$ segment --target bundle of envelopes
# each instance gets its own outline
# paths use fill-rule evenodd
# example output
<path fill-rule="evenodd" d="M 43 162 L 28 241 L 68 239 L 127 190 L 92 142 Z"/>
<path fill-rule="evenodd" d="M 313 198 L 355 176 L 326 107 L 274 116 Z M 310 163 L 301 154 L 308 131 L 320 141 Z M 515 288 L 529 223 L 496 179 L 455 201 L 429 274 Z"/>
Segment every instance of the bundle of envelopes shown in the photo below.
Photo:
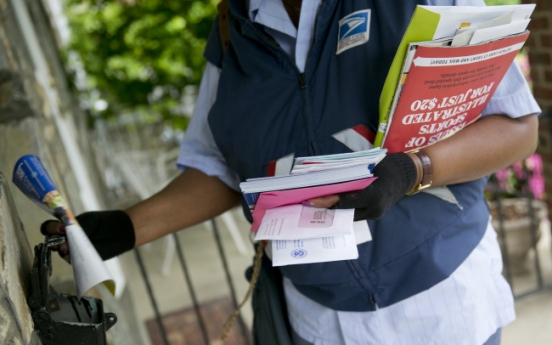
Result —
<path fill-rule="evenodd" d="M 250 231 L 256 232 L 255 241 L 266 240 L 271 241 L 267 249 L 272 258 L 273 266 L 354 259 L 358 257 L 355 235 L 355 228 L 365 228 L 362 236 L 370 235 L 365 222 L 357 224 L 353 222 L 354 209 L 332 209 L 318 208 L 302 205 L 303 201 L 318 197 L 363 189 L 370 185 L 375 179 L 372 174 L 373 168 L 385 157 L 386 149 L 375 148 L 371 150 L 350 153 L 296 158 L 290 175 L 250 179 L 239 185 L 253 215 L 253 223 Z"/>

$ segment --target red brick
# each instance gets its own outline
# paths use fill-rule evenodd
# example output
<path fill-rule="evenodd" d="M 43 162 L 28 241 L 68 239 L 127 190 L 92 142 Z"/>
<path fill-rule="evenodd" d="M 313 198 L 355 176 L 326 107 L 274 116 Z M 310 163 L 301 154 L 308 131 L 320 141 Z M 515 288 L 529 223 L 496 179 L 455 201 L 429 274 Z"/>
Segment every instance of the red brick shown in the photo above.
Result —
<path fill-rule="evenodd" d="M 543 140 L 540 136 L 539 139 L 538 144 L 536 152 L 542 156 L 543 162 L 545 159 L 552 162 L 552 156 L 550 152 L 550 141 L 548 140 Z"/>
<path fill-rule="evenodd" d="M 543 12 L 543 11 L 552 9 L 552 4 L 550 0 L 535 0 L 531 1 L 522 1 L 525 3 L 534 3 L 537 5 L 536 10 L 538 12 Z"/>
<path fill-rule="evenodd" d="M 526 3 L 535 3 L 537 5 L 537 9 L 540 10 L 543 6 L 544 0 L 534 0 Z"/>
<path fill-rule="evenodd" d="M 552 47 L 552 34 L 541 34 L 540 36 L 539 34 L 540 42 L 541 46 L 544 47 L 548 48 Z"/>
<path fill-rule="evenodd" d="M 547 109 L 552 109 L 552 100 L 546 100 L 542 99 L 544 100 L 539 100 L 539 104 L 541 108 L 545 113 Z"/>
<path fill-rule="evenodd" d="M 539 123 L 539 131 L 538 129 L 539 142 L 542 144 L 550 143 L 550 130 L 548 126 L 542 124 L 542 118 L 544 118 L 544 116 L 541 116 Z"/>
<path fill-rule="evenodd" d="M 535 65 L 532 65 L 530 73 L 531 78 L 533 85 L 540 85 L 542 81 L 543 76 L 540 68 L 536 68 Z"/>
<path fill-rule="evenodd" d="M 536 49 L 536 41 L 535 37 L 536 35 L 534 32 L 530 34 L 525 44 L 525 48 L 530 47 L 528 48 Z"/>
<path fill-rule="evenodd" d="M 541 101 L 537 101 L 538 104 L 542 110 L 542 118 L 546 117 L 548 118 L 552 117 L 552 102 L 550 101 L 543 100 Z M 551 128 L 552 126 L 552 124 L 550 124 Z M 552 142 L 552 138 L 551 136 L 551 140 Z M 552 127 L 551 129 L 552 132 Z"/>
<path fill-rule="evenodd" d="M 529 30 L 535 30 L 548 29 L 550 26 L 550 22 L 548 17 L 543 15 L 535 14 L 534 14 L 532 19 L 529 25 Z"/>
<path fill-rule="evenodd" d="M 544 71 L 544 80 L 547 82 L 552 83 L 552 71 Z"/>
<path fill-rule="evenodd" d="M 538 49 L 534 49 L 529 51 L 529 58 L 531 65 L 544 65 L 548 66 L 552 64 L 552 60 L 551 56 L 549 52 L 544 52 L 536 50 Z"/>
<path fill-rule="evenodd" d="M 543 100 L 552 100 L 552 87 L 535 87 L 533 91 L 535 98 L 540 102 L 541 98 Z"/>

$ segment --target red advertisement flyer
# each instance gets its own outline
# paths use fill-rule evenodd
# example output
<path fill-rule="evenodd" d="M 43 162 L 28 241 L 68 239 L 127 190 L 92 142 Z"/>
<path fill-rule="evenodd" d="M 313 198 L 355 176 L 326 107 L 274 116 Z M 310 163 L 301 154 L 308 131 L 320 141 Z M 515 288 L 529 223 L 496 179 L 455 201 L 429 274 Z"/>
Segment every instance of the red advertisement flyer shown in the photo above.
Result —
<path fill-rule="evenodd" d="M 528 37 L 529 33 L 525 33 L 472 46 L 448 47 L 419 45 L 415 53 L 408 73 L 403 80 L 402 91 L 398 92 L 395 97 L 399 97 L 395 111 L 391 114 L 390 121 L 382 146 L 388 149 L 388 153 L 411 151 L 433 144 L 458 132 L 478 119 L 519 51 Z"/>

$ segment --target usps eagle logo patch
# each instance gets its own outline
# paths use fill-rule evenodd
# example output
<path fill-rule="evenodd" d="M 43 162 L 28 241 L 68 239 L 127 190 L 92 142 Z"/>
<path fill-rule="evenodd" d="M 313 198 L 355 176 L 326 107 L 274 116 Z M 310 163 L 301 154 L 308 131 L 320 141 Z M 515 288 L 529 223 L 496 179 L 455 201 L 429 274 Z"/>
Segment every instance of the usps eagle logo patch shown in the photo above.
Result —
<path fill-rule="evenodd" d="M 370 18 L 371 10 L 363 10 L 352 13 L 346 16 L 339 21 L 338 41 L 336 54 L 339 54 L 349 49 L 366 43 L 369 39 Z"/>

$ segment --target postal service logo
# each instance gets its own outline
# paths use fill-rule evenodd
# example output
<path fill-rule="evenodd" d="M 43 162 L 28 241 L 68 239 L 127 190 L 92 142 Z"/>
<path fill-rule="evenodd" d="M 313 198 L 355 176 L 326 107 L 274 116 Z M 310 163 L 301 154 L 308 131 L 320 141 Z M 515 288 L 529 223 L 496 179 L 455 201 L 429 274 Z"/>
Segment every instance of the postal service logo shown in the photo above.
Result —
<path fill-rule="evenodd" d="M 338 41 L 336 54 L 339 54 L 351 48 L 368 42 L 369 38 L 370 18 L 371 10 L 363 10 L 352 13 L 346 16 L 339 21 Z"/>
<path fill-rule="evenodd" d="M 308 252 L 304 249 L 295 249 L 291 252 L 291 256 L 296 259 L 301 259 L 307 256 L 308 254 Z"/>

